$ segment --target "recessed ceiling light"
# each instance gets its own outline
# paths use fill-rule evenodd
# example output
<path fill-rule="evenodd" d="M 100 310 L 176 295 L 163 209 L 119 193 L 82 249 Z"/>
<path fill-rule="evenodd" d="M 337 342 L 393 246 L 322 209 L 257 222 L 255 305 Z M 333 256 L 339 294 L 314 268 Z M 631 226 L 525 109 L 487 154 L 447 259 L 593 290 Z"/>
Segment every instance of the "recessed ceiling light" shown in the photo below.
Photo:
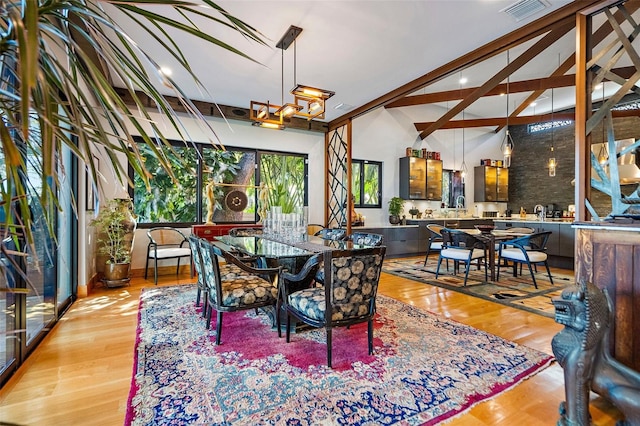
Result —
<path fill-rule="evenodd" d="M 466 84 L 468 81 L 469 80 L 465 77 L 461 77 L 459 81 L 460 84 Z"/>
<path fill-rule="evenodd" d="M 163 66 L 161 66 L 159 72 L 166 76 L 170 76 L 172 75 L 172 71 L 169 67 Z"/>

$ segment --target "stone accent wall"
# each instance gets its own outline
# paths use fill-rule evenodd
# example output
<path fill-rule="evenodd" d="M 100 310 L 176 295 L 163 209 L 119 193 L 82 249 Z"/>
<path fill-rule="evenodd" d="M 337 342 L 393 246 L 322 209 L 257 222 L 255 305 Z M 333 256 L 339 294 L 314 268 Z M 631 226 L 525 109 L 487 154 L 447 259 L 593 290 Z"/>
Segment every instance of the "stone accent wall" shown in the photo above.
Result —
<path fill-rule="evenodd" d="M 572 180 L 575 176 L 575 127 L 573 123 L 570 125 L 553 129 L 553 140 L 555 157 L 558 164 L 555 177 L 549 177 L 547 164 L 549 159 L 552 136 L 552 130 L 529 133 L 528 126 L 510 126 L 510 132 L 515 144 L 509 176 L 509 200 L 508 207 L 516 215 L 523 206 L 531 214 L 536 203 L 544 205 L 555 203 L 560 210 L 566 210 L 569 204 L 574 204 L 575 190 Z M 636 117 L 614 118 L 614 128 L 616 140 L 631 138 L 640 138 L 640 118 Z M 611 210 L 611 202 L 609 196 L 593 189 L 590 201 L 600 216 L 607 216 Z M 592 133 L 592 144 L 601 144 L 604 138 L 602 127 L 598 126 Z M 623 193 L 629 194 L 637 185 L 629 185 L 622 188 Z"/>

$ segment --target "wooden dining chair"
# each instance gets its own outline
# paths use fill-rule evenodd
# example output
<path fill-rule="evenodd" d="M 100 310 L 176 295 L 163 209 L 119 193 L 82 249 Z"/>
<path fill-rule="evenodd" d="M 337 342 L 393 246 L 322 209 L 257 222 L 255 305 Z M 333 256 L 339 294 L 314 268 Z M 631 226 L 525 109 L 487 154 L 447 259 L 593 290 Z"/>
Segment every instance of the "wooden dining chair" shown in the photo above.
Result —
<path fill-rule="evenodd" d="M 327 351 L 327 366 L 332 367 L 332 328 L 343 327 L 365 322 L 368 324 L 368 352 L 373 355 L 373 318 L 375 314 L 376 299 L 379 279 L 386 248 L 384 245 L 365 249 L 338 251 L 324 251 L 323 258 L 326 279 L 323 287 L 312 287 L 296 291 L 283 287 L 283 308 L 287 312 L 286 341 L 290 343 L 290 322 L 292 317 L 313 327 L 325 328 Z M 301 345 L 307 339 L 300 339 Z"/>

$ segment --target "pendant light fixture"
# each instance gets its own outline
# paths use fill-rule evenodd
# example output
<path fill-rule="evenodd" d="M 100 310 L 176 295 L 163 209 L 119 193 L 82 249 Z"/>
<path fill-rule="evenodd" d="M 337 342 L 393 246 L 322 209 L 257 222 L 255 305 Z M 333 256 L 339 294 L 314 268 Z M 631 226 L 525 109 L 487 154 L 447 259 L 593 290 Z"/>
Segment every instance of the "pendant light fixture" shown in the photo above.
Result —
<path fill-rule="evenodd" d="M 461 179 L 462 183 L 465 183 L 465 179 L 467 174 L 467 167 L 465 161 L 465 128 L 464 124 L 465 116 L 465 110 L 463 110 L 462 115 L 463 126 L 462 129 L 462 162 L 460 167 L 461 173 Z"/>
<path fill-rule="evenodd" d="M 608 164 L 609 157 L 606 143 L 604 142 L 608 139 L 606 138 L 605 123 L 604 118 L 601 122 L 602 124 L 602 143 L 598 155 L 598 161 L 601 166 L 604 167 Z M 602 88 L 602 93 L 601 104 L 604 104 L 605 98 L 605 91 L 604 82 L 601 82 Z"/>
<path fill-rule="evenodd" d="M 281 105 L 277 105 L 266 102 L 251 101 L 250 117 L 254 125 L 284 130 L 284 118 L 298 116 L 311 120 L 315 118 L 323 119 L 325 112 L 325 101 L 333 96 L 335 92 L 314 87 L 298 84 L 296 80 L 297 55 L 296 48 L 296 37 L 302 32 L 302 28 L 291 25 L 276 45 L 281 51 Z M 294 97 L 294 103 L 284 103 L 284 51 L 293 43 L 294 45 L 294 59 L 293 63 L 294 75 L 294 87 L 290 92 Z"/>
<path fill-rule="evenodd" d="M 557 163 L 555 156 L 554 149 L 554 130 L 555 126 L 554 117 L 554 90 L 552 87 L 551 92 L 551 141 L 550 156 L 548 162 L 548 173 L 550 177 L 555 177 L 556 173 L 556 169 Z"/>
<path fill-rule="evenodd" d="M 507 76 L 506 91 L 506 117 L 505 136 L 501 145 L 501 149 L 503 154 L 503 166 L 507 168 L 511 167 L 511 159 L 514 147 L 514 144 L 509 131 L 509 86 L 510 76 Z M 509 52 L 507 49 L 507 67 L 509 64 Z"/>

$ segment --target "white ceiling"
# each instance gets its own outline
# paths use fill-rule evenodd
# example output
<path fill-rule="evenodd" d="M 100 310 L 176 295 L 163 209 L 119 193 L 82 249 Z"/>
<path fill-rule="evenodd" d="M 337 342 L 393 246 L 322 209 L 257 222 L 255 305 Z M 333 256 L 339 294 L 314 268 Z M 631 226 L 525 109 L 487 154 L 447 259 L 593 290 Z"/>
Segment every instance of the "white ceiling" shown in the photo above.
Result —
<path fill-rule="evenodd" d="M 297 82 L 335 91 L 336 95 L 328 101 L 325 122 L 346 114 L 346 109 L 335 109 L 340 104 L 358 107 L 419 77 L 434 69 L 571 2 L 567 0 L 548 0 L 548 8 L 519 22 L 500 10 L 513 4 L 515 0 L 383 0 L 303 1 L 236 0 L 217 2 L 227 11 L 251 25 L 263 34 L 268 48 L 243 38 L 231 30 L 218 26 L 209 29 L 212 35 L 220 38 L 254 58 L 254 62 L 199 41 L 180 39 L 180 45 L 210 94 L 201 93 L 188 79 L 182 78 L 178 69 L 172 76 L 192 99 L 214 102 L 225 105 L 248 108 L 251 100 L 281 103 L 281 50 L 274 46 L 291 24 L 304 29 L 297 41 Z M 575 51 L 575 38 L 571 32 L 554 49 L 515 73 L 509 80 L 514 81 L 547 76 L 570 54 Z M 483 83 L 507 62 L 506 55 L 500 55 L 463 73 L 469 80 L 465 87 L 474 87 Z M 467 114 L 479 116 L 505 116 L 505 100 L 494 99 L 493 103 L 475 104 L 468 108 Z M 294 86 L 293 71 L 293 46 L 284 52 L 284 101 L 291 101 L 289 90 Z M 455 75 L 422 91 L 430 92 L 461 88 Z M 149 37 L 136 38 L 135 29 L 128 29 L 130 33 L 143 49 L 150 52 L 154 47 Z M 542 99 L 536 113 L 549 111 L 551 101 Z M 562 106 L 563 89 L 556 89 L 555 110 Z M 566 91 L 566 103 L 574 102 L 573 89 Z M 158 64 L 176 68 L 175 64 L 156 57 Z M 510 50 L 512 61 L 526 46 Z M 513 95 L 513 104 L 527 95 Z"/>

